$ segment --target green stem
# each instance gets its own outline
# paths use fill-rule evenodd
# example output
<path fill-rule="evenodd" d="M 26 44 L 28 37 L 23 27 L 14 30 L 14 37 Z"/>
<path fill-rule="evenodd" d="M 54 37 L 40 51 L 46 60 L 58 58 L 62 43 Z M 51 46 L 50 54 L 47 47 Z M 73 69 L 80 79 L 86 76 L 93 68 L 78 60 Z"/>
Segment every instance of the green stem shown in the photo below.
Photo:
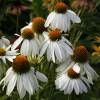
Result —
<path fill-rule="evenodd" d="M 29 95 L 29 100 L 31 100 L 31 95 Z"/>
<path fill-rule="evenodd" d="M 40 100 L 39 97 L 39 90 L 36 95 L 36 100 Z"/>
<path fill-rule="evenodd" d="M 74 47 L 75 47 L 82 34 L 82 32 L 78 32 L 75 39 L 73 45 L 74 43 Z"/>
<path fill-rule="evenodd" d="M 80 17 L 84 14 L 85 10 L 84 8 L 80 8 L 82 9 L 78 10 L 78 16 L 80 16 Z"/>
<path fill-rule="evenodd" d="M 72 100 L 70 98 L 70 95 L 68 95 L 68 100 Z"/>

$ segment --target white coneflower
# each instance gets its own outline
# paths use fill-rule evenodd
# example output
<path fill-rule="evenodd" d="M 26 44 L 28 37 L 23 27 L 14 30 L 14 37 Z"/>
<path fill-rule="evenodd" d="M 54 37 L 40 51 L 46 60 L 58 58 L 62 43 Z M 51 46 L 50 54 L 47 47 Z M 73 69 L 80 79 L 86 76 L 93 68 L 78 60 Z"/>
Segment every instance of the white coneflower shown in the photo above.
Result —
<path fill-rule="evenodd" d="M 28 56 L 28 55 L 37 55 L 39 53 L 39 46 L 36 39 L 35 39 L 35 36 L 32 30 L 32 28 L 29 25 L 28 27 L 25 27 L 21 29 L 21 36 L 13 43 L 12 47 L 11 47 L 12 49 L 16 49 L 21 44 L 20 52 L 22 54 Z M 22 43 L 22 44 L 21 43 Z"/>
<path fill-rule="evenodd" d="M 78 62 L 78 64 L 81 68 L 82 70 L 83 68 L 83 73 L 87 74 L 87 76 L 90 81 L 95 80 L 98 78 L 98 75 L 92 68 L 89 64 L 88 61 L 88 51 L 85 46 L 81 46 L 77 47 L 74 51 L 74 54 L 72 58 L 75 62 Z"/>
<path fill-rule="evenodd" d="M 14 59 L 14 60 L 12 64 L 12 68 L 11 66 L 6 73 L 6 76 L 1 80 L 0 84 L 4 83 L 2 84 L 4 84 L 3 88 L 5 88 L 6 85 L 7 87 L 6 95 L 7 94 L 9 96 L 11 94 L 15 87 L 17 87 L 18 92 L 21 99 L 25 96 L 26 92 L 30 93 L 28 94 L 31 95 L 37 91 L 38 91 L 38 90 L 40 87 L 38 83 L 37 77 L 40 81 L 45 82 L 47 82 L 47 79 L 45 75 L 41 73 L 40 72 L 35 72 L 34 68 L 32 67 L 26 57 L 27 56 L 20 55 L 18 56 Z M 34 74 L 36 73 L 36 75 Z"/>
<path fill-rule="evenodd" d="M 65 32 L 69 31 L 71 26 L 71 22 L 74 23 L 80 23 L 81 21 L 79 17 L 71 10 L 68 10 L 68 8 L 66 4 L 62 2 L 58 2 L 55 6 L 55 11 L 54 11 L 49 14 L 45 23 L 45 27 L 48 27 L 51 26 L 49 27 L 53 29 L 56 28 L 60 29 Z"/>
<path fill-rule="evenodd" d="M 4 36 L 2 32 L 0 30 L 0 46 L 1 48 L 4 47 L 8 47 L 6 46 L 10 45 L 10 41 L 6 38 Z"/>
<path fill-rule="evenodd" d="M 88 61 L 88 52 L 85 46 L 80 46 L 76 48 L 75 47 L 74 53 L 71 59 L 70 57 L 69 60 L 68 60 L 62 64 L 57 68 L 57 72 L 63 72 L 61 71 L 65 70 L 65 68 L 69 66 L 69 64 L 73 63 L 75 65 L 76 63 L 78 67 L 79 66 L 81 68 L 81 72 L 84 76 L 85 73 L 87 77 L 90 82 L 92 82 L 92 81 L 97 79 L 99 76 L 98 75 L 89 64 Z"/>
<path fill-rule="evenodd" d="M 38 42 L 40 46 L 41 46 L 44 40 L 43 32 L 47 30 L 46 29 L 44 26 L 45 22 L 45 19 L 41 17 L 35 17 L 34 19 L 33 17 L 32 23 L 32 27 L 34 34 L 35 32 L 36 37 L 39 42 Z"/>
<path fill-rule="evenodd" d="M 70 65 L 69 67 L 65 69 L 62 73 L 58 75 L 55 81 L 56 88 L 59 89 L 61 90 L 59 91 L 64 91 L 64 94 L 70 94 L 74 91 L 76 94 L 77 95 L 81 94 L 85 92 L 86 94 L 88 92 L 88 88 L 90 88 L 89 81 L 82 75 L 81 75 L 80 71 L 80 67 L 76 65 L 72 66 L 74 65 Z"/>
<path fill-rule="evenodd" d="M 73 54 L 73 51 L 71 47 L 72 46 L 70 42 L 62 36 L 61 35 L 61 31 L 59 29 L 55 29 L 55 30 L 49 32 L 45 32 L 43 33 L 45 38 L 42 48 L 40 51 L 40 53 L 41 57 L 44 53 L 47 53 L 47 57 L 48 61 L 53 61 L 54 63 L 57 62 L 62 62 L 67 56 L 68 58 L 68 56 Z"/>
<path fill-rule="evenodd" d="M 8 61 L 13 62 L 13 58 L 14 59 L 17 57 L 15 56 L 19 54 L 17 52 L 18 50 L 11 49 L 10 51 L 11 45 L 10 45 L 6 48 L 0 48 L 0 59 L 4 62 L 2 63 L 6 63 L 6 60 L 10 60 Z"/>

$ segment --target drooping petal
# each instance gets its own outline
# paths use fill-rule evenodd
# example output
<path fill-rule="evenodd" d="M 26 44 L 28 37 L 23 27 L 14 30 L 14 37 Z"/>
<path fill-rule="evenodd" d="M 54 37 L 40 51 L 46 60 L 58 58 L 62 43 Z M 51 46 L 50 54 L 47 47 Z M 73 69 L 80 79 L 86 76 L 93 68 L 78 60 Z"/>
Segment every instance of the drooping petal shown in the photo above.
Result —
<path fill-rule="evenodd" d="M 40 56 L 44 56 L 43 55 L 46 51 L 48 47 L 49 43 L 48 40 L 45 44 L 44 42 L 42 49 L 40 51 Z"/>
<path fill-rule="evenodd" d="M 79 90 L 79 84 L 77 82 L 78 79 L 74 80 L 74 89 L 76 94 L 79 95 L 80 91 Z"/>
<path fill-rule="evenodd" d="M 89 77 L 88 76 L 89 80 L 91 78 L 94 80 L 96 80 L 99 76 L 94 70 L 87 62 L 84 66 L 84 67 L 87 71 L 88 72 L 92 75 Z M 87 72 L 87 74 L 88 74 L 88 73 Z"/>
<path fill-rule="evenodd" d="M 15 50 L 20 44 L 23 40 L 22 36 L 20 36 L 13 44 L 11 48 L 11 50 Z"/>
<path fill-rule="evenodd" d="M 50 42 L 47 49 L 47 60 L 50 61 L 52 57 L 51 51 L 52 49 L 50 45 L 52 43 Z"/>
<path fill-rule="evenodd" d="M 43 82 L 48 82 L 48 78 L 42 73 L 41 74 L 38 70 L 36 73 L 37 80 L 38 79 Z"/>
<path fill-rule="evenodd" d="M 6 56 L 5 58 L 11 62 L 13 62 L 13 60 L 11 56 Z"/>
<path fill-rule="evenodd" d="M 63 57 L 62 58 L 62 54 L 59 46 L 56 42 L 55 45 L 55 54 L 58 60 L 61 62 Z"/>
<path fill-rule="evenodd" d="M 23 74 L 22 76 L 24 88 L 25 88 L 27 92 L 31 95 L 33 94 L 33 90 L 30 80 L 28 78 L 27 74 Z"/>
<path fill-rule="evenodd" d="M 80 17 L 79 17 L 71 10 L 67 10 L 67 15 L 73 23 L 80 23 L 81 21 Z"/>
<path fill-rule="evenodd" d="M 45 27 L 48 27 L 54 18 L 55 16 L 55 12 L 51 12 L 48 16 L 45 23 Z"/>
<path fill-rule="evenodd" d="M 86 93 L 88 92 L 87 88 L 83 82 L 81 81 L 83 80 L 79 80 L 81 85 L 82 90 Z"/>
<path fill-rule="evenodd" d="M 12 79 L 10 79 L 9 84 L 8 82 L 6 94 L 9 96 L 13 90 L 16 84 L 17 78 L 17 74 L 14 73 Z"/>
<path fill-rule="evenodd" d="M 24 88 L 22 80 L 23 80 L 22 75 L 18 75 L 17 78 L 17 88 L 19 95 L 21 99 L 25 96 L 26 92 L 25 88 Z"/>
<path fill-rule="evenodd" d="M 21 46 L 21 51 L 20 49 L 21 54 L 25 55 L 25 56 L 29 55 L 29 40 L 25 39 L 27 40 L 24 40 Z"/>
<path fill-rule="evenodd" d="M 54 51 L 55 47 L 53 46 L 55 46 L 53 42 L 51 42 L 50 46 L 51 50 L 51 54 L 53 62 L 55 62 L 55 56 Z"/>
<path fill-rule="evenodd" d="M 70 79 L 68 78 L 66 78 L 65 81 L 65 83 L 64 83 L 62 88 L 60 90 L 65 90 L 67 87 L 69 83 Z M 64 94 L 66 94 L 65 91 L 64 92 Z"/>
<path fill-rule="evenodd" d="M 70 46 L 63 42 L 60 42 L 61 45 L 62 43 L 62 47 L 65 48 L 66 52 L 70 55 L 73 55 L 73 50 Z"/>
<path fill-rule="evenodd" d="M 31 41 L 30 45 L 31 47 L 32 52 L 31 50 L 32 53 L 30 53 L 34 56 L 38 54 L 39 54 L 39 46 L 35 40 Z"/>

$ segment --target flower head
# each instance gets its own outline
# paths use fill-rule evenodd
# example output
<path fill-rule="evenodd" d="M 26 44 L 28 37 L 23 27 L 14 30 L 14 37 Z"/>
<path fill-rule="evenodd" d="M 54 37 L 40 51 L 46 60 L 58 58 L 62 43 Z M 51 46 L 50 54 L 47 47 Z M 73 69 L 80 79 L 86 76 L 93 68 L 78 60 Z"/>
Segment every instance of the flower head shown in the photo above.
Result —
<path fill-rule="evenodd" d="M 78 78 L 80 75 L 80 67 L 78 67 L 74 66 L 74 67 L 69 68 L 67 71 L 69 77 L 72 78 Z M 77 69 L 78 69 L 78 70 L 77 71 Z"/>
<path fill-rule="evenodd" d="M 33 32 L 31 28 L 27 28 L 23 29 L 23 30 L 21 34 L 24 39 L 33 39 L 34 37 L 34 36 Z"/>
<path fill-rule="evenodd" d="M 81 71 L 82 75 L 86 75 L 86 76 L 91 84 L 93 84 L 93 80 L 97 80 L 97 79 L 99 76 L 98 75 L 94 70 L 89 64 L 88 59 L 88 52 L 85 46 L 80 46 L 75 49 L 74 50 L 73 55 L 70 57 L 57 68 L 57 72 L 59 72 L 59 73 L 64 71 L 65 69 L 69 67 L 69 65 L 72 66 L 76 66 L 76 64 L 79 68 L 80 66 L 80 73 Z M 73 72 L 70 74 L 74 75 L 72 74 L 76 74 L 72 71 L 74 70 L 69 70 L 69 72 Z"/>
<path fill-rule="evenodd" d="M 86 47 L 84 46 L 80 46 L 76 48 L 75 48 L 73 57 L 73 61 L 74 59 L 76 63 L 77 62 L 83 63 L 88 61 L 88 51 Z"/>
<path fill-rule="evenodd" d="M 67 5 L 66 4 L 62 2 L 58 2 L 55 6 L 55 11 L 58 13 L 66 13 L 67 9 Z"/>
<path fill-rule="evenodd" d="M 39 52 L 39 45 L 35 36 L 35 35 L 32 30 L 32 23 L 27 24 L 29 25 L 23 27 L 21 30 L 21 37 L 19 34 L 19 38 L 13 43 L 12 48 L 12 49 L 16 49 L 19 45 L 21 45 L 20 52 L 22 55 L 28 56 L 33 55 L 34 56 L 38 54 Z"/>
<path fill-rule="evenodd" d="M 55 63 L 59 62 L 58 63 L 63 61 L 63 59 L 64 61 L 67 56 L 68 58 L 68 56 L 73 54 L 72 47 L 71 43 L 66 39 L 62 36 L 60 30 L 56 29 L 53 30 L 49 32 L 44 32 L 43 34 L 45 39 L 41 49 L 40 52 L 40 56 L 44 56 L 42 55 L 46 53 L 47 55 L 47 60 L 49 61 L 53 61 L 54 63 L 57 62 Z"/>
<path fill-rule="evenodd" d="M 32 25 L 33 31 L 39 34 L 43 34 L 41 33 L 47 29 L 44 27 L 45 19 L 41 17 L 35 17 L 37 18 L 33 18 L 32 23 Z"/>
<path fill-rule="evenodd" d="M 80 23 L 81 21 L 79 17 L 71 10 L 69 10 L 67 9 L 67 5 L 66 4 L 62 2 L 58 2 L 55 6 L 55 10 L 50 13 L 47 18 L 45 23 L 45 27 L 48 27 L 52 29 L 56 29 L 56 28 L 61 30 L 62 31 L 66 32 L 70 30 L 71 24 L 72 23 Z"/>
<path fill-rule="evenodd" d="M 52 40 L 56 40 L 61 38 L 61 31 L 59 29 L 55 29 L 55 30 L 49 32 L 49 34 L 48 34 L 50 39 Z"/>
<path fill-rule="evenodd" d="M 29 62 L 35 66 L 39 66 L 42 62 L 44 57 L 42 57 L 35 55 L 37 56 L 28 56 L 28 58 Z"/>
<path fill-rule="evenodd" d="M 88 92 L 88 88 L 90 88 L 89 81 L 82 75 L 80 71 L 80 67 L 76 65 L 71 64 L 68 68 L 65 68 L 65 70 L 57 75 L 57 77 L 55 81 L 56 88 L 60 90 L 60 91 L 64 91 L 64 94 L 72 94 L 70 93 L 75 92 L 76 95 L 82 94 L 83 92 L 87 93 Z"/>
<path fill-rule="evenodd" d="M 1 80 L 0 84 L 4 83 L 2 84 L 4 84 L 3 89 L 4 89 L 6 85 L 7 87 L 6 95 L 7 94 L 9 96 L 11 94 L 15 87 L 17 87 L 18 92 L 21 99 L 25 96 L 26 92 L 28 92 L 30 96 L 31 95 L 34 93 L 35 93 L 35 91 L 37 92 L 40 87 L 39 83 L 38 82 L 39 79 L 41 82 L 47 82 L 48 80 L 46 76 L 42 73 L 41 73 L 38 71 L 35 72 L 34 68 L 31 66 L 26 56 L 22 55 L 20 55 L 15 58 L 13 64 L 12 62 L 12 67 L 10 67 L 6 73 L 6 76 Z"/>
<path fill-rule="evenodd" d="M 13 62 L 12 65 L 14 71 L 21 74 L 21 73 L 25 73 L 29 71 L 30 69 L 30 64 L 27 58 L 28 57 L 22 56 L 24 55 L 20 55 L 16 57 Z"/>

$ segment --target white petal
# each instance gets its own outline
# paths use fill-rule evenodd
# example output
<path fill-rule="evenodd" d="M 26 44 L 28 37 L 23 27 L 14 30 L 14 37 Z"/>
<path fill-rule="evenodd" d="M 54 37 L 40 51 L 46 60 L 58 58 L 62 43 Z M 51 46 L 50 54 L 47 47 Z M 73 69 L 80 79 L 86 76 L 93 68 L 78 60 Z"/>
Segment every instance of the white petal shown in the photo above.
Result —
<path fill-rule="evenodd" d="M 34 69 L 33 71 L 31 67 L 30 76 L 31 76 L 33 81 L 33 86 L 32 84 L 34 90 L 35 89 L 37 92 L 39 88 L 39 86 L 36 76 L 34 74 Z"/>
<path fill-rule="evenodd" d="M 54 48 L 56 47 L 54 47 L 55 45 L 52 41 L 50 45 L 51 47 L 49 48 L 51 48 L 50 52 L 51 50 L 51 54 L 53 62 L 55 62 Z"/>
<path fill-rule="evenodd" d="M 23 80 L 21 75 L 18 75 L 17 78 L 17 88 L 19 95 L 21 99 L 25 96 L 26 92 L 25 88 L 24 88 L 22 80 Z"/>
<path fill-rule="evenodd" d="M 48 78 L 42 73 L 41 74 L 38 70 L 36 73 L 36 77 L 41 81 L 44 82 L 48 82 Z"/>
<path fill-rule="evenodd" d="M 43 55 L 46 51 L 46 50 L 48 47 L 49 42 L 48 41 L 44 43 L 42 48 L 40 52 L 40 56 L 44 56 Z"/>
<path fill-rule="evenodd" d="M 43 34 L 43 35 L 45 39 L 44 41 L 48 40 L 49 39 L 48 34 L 49 33 L 44 31 Z"/>
<path fill-rule="evenodd" d="M 68 90 L 69 86 L 71 80 L 70 79 L 64 91 L 64 94 L 69 94 L 69 88 Z"/>
<path fill-rule="evenodd" d="M 67 91 L 68 94 L 72 94 L 70 93 L 72 92 L 74 83 L 73 80 L 70 80 L 70 83 L 68 84 Z"/>
<path fill-rule="evenodd" d="M 81 81 L 83 80 L 79 80 L 81 85 L 82 90 L 86 93 L 88 92 L 87 88 L 83 82 Z"/>
<path fill-rule="evenodd" d="M 91 73 L 91 77 L 94 79 L 97 79 L 99 76 L 94 70 L 87 62 L 85 65 L 85 67 L 87 70 L 88 71 Z"/>
<path fill-rule="evenodd" d="M 62 57 L 63 59 L 61 52 L 59 45 L 60 44 L 55 43 L 55 54 L 58 60 L 61 61 L 62 61 Z"/>
<path fill-rule="evenodd" d="M 11 47 L 11 45 L 9 45 L 6 49 L 7 52 Z"/>
<path fill-rule="evenodd" d="M 73 55 L 73 50 L 70 46 L 63 42 L 60 42 L 61 45 L 62 43 L 62 47 L 66 49 L 66 51 L 69 55 Z"/>
<path fill-rule="evenodd" d="M 20 44 L 23 40 L 22 36 L 20 36 L 13 44 L 11 48 L 11 50 L 15 50 Z"/>
<path fill-rule="evenodd" d="M 47 49 L 47 57 L 48 61 L 50 61 L 52 57 L 51 52 L 52 49 L 50 45 L 51 45 L 51 42 L 50 42 Z"/>
<path fill-rule="evenodd" d="M 75 79 L 74 82 L 74 89 L 77 95 L 79 95 L 79 91 L 80 93 L 79 88 L 77 81 L 77 79 Z"/>
<path fill-rule="evenodd" d="M 12 78 L 9 82 L 7 88 L 6 94 L 9 96 L 13 90 L 16 84 L 17 79 L 17 75 L 18 74 L 14 73 Z"/>
<path fill-rule="evenodd" d="M 53 20 L 55 16 L 55 12 L 51 12 L 48 16 L 45 23 L 45 27 L 48 27 Z"/>
<path fill-rule="evenodd" d="M 29 79 L 32 86 L 33 92 L 33 93 L 36 92 L 34 91 L 38 89 L 38 85 L 34 77 L 35 77 L 34 73 L 29 72 L 28 75 L 28 79 Z"/>
<path fill-rule="evenodd" d="M 35 40 L 31 41 L 30 45 L 32 50 L 33 51 L 31 51 L 33 56 L 37 55 L 38 53 L 39 55 L 39 46 Z"/>
<path fill-rule="evenodd" d="M 61 75 L 58 77 L 57 77 L 55 81 L 56 89 L 61 89 L 62 91 L 61 87 L 63 87 L 66 81 L 65 78 L 66 80 L 66 76 L 67 75 L 63 74 Z"/>
<path fill-rule="evenodd" d="M 77 79 L 77 83 L 79 88 L 79 93 L 82 94 L 83 92 L 82 87 L 81 89 L 81 85 L 79 79 Z"/>
<path fill-rule="evenodd" d="M 58 26 L 60 18 L 59 20 L 59 14 L 56 13 L 50 25 L 50 26 L 52 29 L 59 28 Z"/>
<path fill-rule="evenodd" d="M 79 17 L 71 10 L 67 10 L 67 14 L 73 23 L 80 23 L 81 21 L 80 17 Z"/>
<path fill-rule="evenodd" d="M 67 38 L 62 37 L 62 41 L 66 42 L 68 45 L 72 47 L 72 44 L 68 41 L 70 40 L 65 39 Z"/>
<path fill-rule="evenodd" d="M 64 80 L 66 80 L 62 88 L 63 89 L 59 89 L 61 90 L 65 90 L 67 87 L 69 83 L 70 79 L 68 78 L 66 79 Z M 64 94 L 66 94 L 65 91 L 64 92 Z"/>
<path fill-rule="evenodd" d="M 0 86 L 4 81 L 4 85 L 3 88 L 5 88 L 5 87 L 11 79 L 12 79 L 13 75 L 12 67 L 11 67 L 7 70 L 6 75 L 0 82 Z"/>
<path fill-rule="evenodd" d="M 21 47 L 21 51 L 20 49 L 21 54 L 25 55 L 25 56 L 29 55 L 29 40 L 25 39 L 22 44 Z"/>
<path fill-rule="evenodd" d="M 6 55 L 8 56 L 12 56 L 15 55 L 13 56 L 17 55 L 16 51 L 14 50 L 12 51 L 6 51 Z"/>
<path fill-rule="evenodd" d="M 6 59 L 10 61 L 11 62 L 13 62 L 13 60 L 11 56 L 6 56 Z"/>
<path fill-rule="evenodd" d="M 30 80 L 29 80 L 27 75 L 29 74 L 26 73 L 22 75 L 24 88 L 25 88 L 27 92 L 31 95 L 33 94 L 33 90 Z"/>
<path fill-rule="evenodd" d="M 82 67 L 84 72 L 87 74 L 88 79 L 92 84 L 92 81 L 97 79 L 99 76 L 98 75 L 92 68 L 88 63 L 83 63 L 85 64 L 80 64 L 80 67 Z"/>
<path fill-rule="evenodd" d="M 81 77 L 81 78 L 90 89 L 89 80 L 82 76 Z M 92 85 L 94 84 L 92 83 L 91 83 Z"/>
<path fill-rule="evenodd" d="M 69 18 L 67 17 L 69 16 L 64 16 L 66 17 L 66 21 L 67 21 L 65 25 L 66 25 L 66 29 L 67 28 L 65 32 L 69 31 L 71 27 L 71 23 Z"/>

